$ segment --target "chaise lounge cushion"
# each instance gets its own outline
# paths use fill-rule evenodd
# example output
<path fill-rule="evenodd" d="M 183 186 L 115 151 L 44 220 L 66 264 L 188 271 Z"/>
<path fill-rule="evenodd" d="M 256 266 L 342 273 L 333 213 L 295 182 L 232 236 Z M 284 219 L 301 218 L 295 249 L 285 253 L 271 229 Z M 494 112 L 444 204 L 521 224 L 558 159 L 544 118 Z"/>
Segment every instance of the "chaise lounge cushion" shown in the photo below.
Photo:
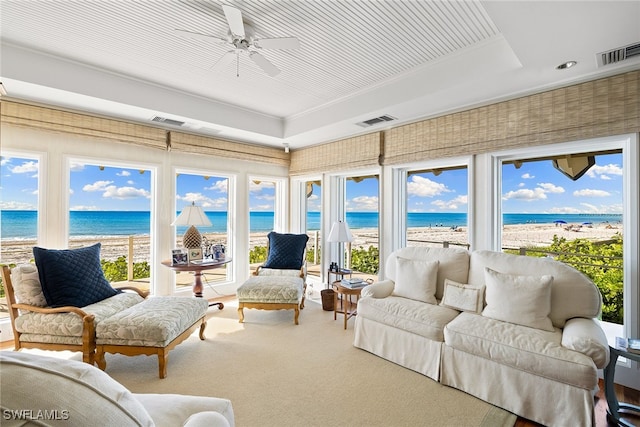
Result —
<path fill-rule="evenodd" d="M 205 315 L 208 309 L 208 303 L 206 299 L 199 298 L 172 296 L 149 297 L 141 303 L 116 313 L 96 325 L 96 344 L 120 345 L 154 347 L 165 347 L 178 336 L 194 324 Z"/>
<path fill-rule="evenodd" d="M 295 304 L 300 303 L 303 296 L 304 282 L 302 278 L 290 276 L 283 276 L 275 277 L 271 275 L 261 275 L 257 276 L 252 276 L 237 289 L 237 295 L 239 302 L 246 303 L 268 303 Z"/>
<path fill-rule="evenodd" d="M 111 286 L 105 277 L 100 262 L 100 253 L 101 243 L 84 248 L 59 250 L 34 247 L 33 251 L 44 295 L 49 306 L 54 307 L 72 306 L 79 307 L 87 306 L 115 295 L 119 292 Z"/>
<path fill-rule="evenodd" d="M 15 318 L 16 331 L 21 332 L 20 340 L 26 342 L 35 342 L 69 344 L 82 344 L 83 323 L 81 317 L 75 313 L 49 314 L 30 312 Z M 143 298 L 136 293 L 123 292 L 94 304 L 89 305 L 81 308 L 85 313 L 95 315 L 94 324 L 100 324 L 104 319 L 142 302 Z"/>
<path fill-rule="evenodd" d="M 558 328 L 552 332 L 527 327 L 497 320 L 470 313 L 462 313 L 443 328 L 446 345 L 455 349 L 504 365 L 542 377 L 592 391 L 597 386 L 597 375 L 596 368 L 591 358 L 578 352 L 570 350 L 561 345 L 562 333 Z"/>

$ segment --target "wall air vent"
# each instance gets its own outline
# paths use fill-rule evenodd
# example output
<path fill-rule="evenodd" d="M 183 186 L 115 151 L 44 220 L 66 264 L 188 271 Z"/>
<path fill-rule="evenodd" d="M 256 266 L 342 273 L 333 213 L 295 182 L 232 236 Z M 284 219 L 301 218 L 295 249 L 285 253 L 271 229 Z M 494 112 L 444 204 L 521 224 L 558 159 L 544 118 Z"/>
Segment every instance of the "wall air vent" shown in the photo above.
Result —
<path fill-rule="evenodd" d="M 384 115 L 382 116 L 370 119 L 361 122 L 355 123 L 359 126 L 364 127 L 368 127 L 381 123 L 396 120 L 396 118 L 389 115 Z"/>
<path fill-rule="evenodd" d="M 636 56 L 640 56 L 640 43 L 636 43 L 629 46 L 618 48 L 609 51 L 598 53 L 596 56 L 597 62 L 599 67 L 623 61 L 631 58 Z"/>
<path fill-rule="evenodd" d="M 185 122 L 177 120 L 167 118 L 159 116 L 154 116 L 151 120 L 155 122 L 166 124 L 174 126 L 182 126 L 186 123 Z"/>

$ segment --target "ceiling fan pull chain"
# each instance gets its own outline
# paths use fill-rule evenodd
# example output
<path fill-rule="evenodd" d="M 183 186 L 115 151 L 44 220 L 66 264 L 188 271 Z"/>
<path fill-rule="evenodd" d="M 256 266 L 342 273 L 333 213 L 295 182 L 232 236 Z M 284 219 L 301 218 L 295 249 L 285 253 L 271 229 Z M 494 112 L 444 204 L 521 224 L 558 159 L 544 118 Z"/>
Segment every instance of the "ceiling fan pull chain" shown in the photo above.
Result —
<path fill-rule="evenodd" d="M 237 62 L 236 60 L 237 66 L 237 77 L 239 77 L 239 51 L 236 51 L 236 56 Z"/>

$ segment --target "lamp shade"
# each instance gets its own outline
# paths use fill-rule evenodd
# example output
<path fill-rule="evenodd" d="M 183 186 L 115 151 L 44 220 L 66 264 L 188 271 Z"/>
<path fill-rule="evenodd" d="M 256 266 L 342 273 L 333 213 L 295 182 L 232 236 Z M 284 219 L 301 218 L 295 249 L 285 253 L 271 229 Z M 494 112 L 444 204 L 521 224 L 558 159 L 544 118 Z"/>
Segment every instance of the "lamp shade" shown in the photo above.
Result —
<path fill-rule="evenodd" d="M 192 205 L 185 207 L 171 225 L 178 226 L 189 226 L 183 237 L 183 245 L 187 248 L 199 248 L 202 243 L 202 236 L 196 228 L 195 226 L 211 226 L 212 224 L 201 207 L 192 202 Z"/>
<path fill-rule="evenodd" d="M 338 221 L 334 223 L 327 239 L 328 242 L 350 242 L 354 240 L 349 228 L 346 222 Z"/>
<path fill-rule="evenodd" d="M 212 224 L 201 207 L 196 205 L 192 201 L 192 205 L 186 206 L 174 221 L 171 225 L 176 226 L 211 226 Z"/>

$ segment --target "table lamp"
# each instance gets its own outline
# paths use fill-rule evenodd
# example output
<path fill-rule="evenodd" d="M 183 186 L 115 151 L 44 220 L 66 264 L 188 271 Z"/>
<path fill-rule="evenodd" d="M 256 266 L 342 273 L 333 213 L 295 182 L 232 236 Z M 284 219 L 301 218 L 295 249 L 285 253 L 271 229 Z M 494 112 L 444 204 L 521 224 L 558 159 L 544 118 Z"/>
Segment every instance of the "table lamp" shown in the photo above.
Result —
<path fill-rule="evenodd" d="M 352 235 L 346 222 L 338 221 L 334 223 L 327 239 L 328 242 L 336 242 L 340 243 L 345 242 L 351 242 L 354 240 Z M 338 262 L 338 271 L 341 271 L 340 264 Z"/>
<path fill-rule="evenodd" d="M 196 228 L 196 226 L 211 226 L 212 224 L 201 207 L 192 202 L 192 205 L 186 206 L 171 225 L 178 226 L 189 226 L 183 236 L 183 246 L 188 249 L 196 248 L 200 248 L 202 244 L 202 237 L 200 233 Z"/>

